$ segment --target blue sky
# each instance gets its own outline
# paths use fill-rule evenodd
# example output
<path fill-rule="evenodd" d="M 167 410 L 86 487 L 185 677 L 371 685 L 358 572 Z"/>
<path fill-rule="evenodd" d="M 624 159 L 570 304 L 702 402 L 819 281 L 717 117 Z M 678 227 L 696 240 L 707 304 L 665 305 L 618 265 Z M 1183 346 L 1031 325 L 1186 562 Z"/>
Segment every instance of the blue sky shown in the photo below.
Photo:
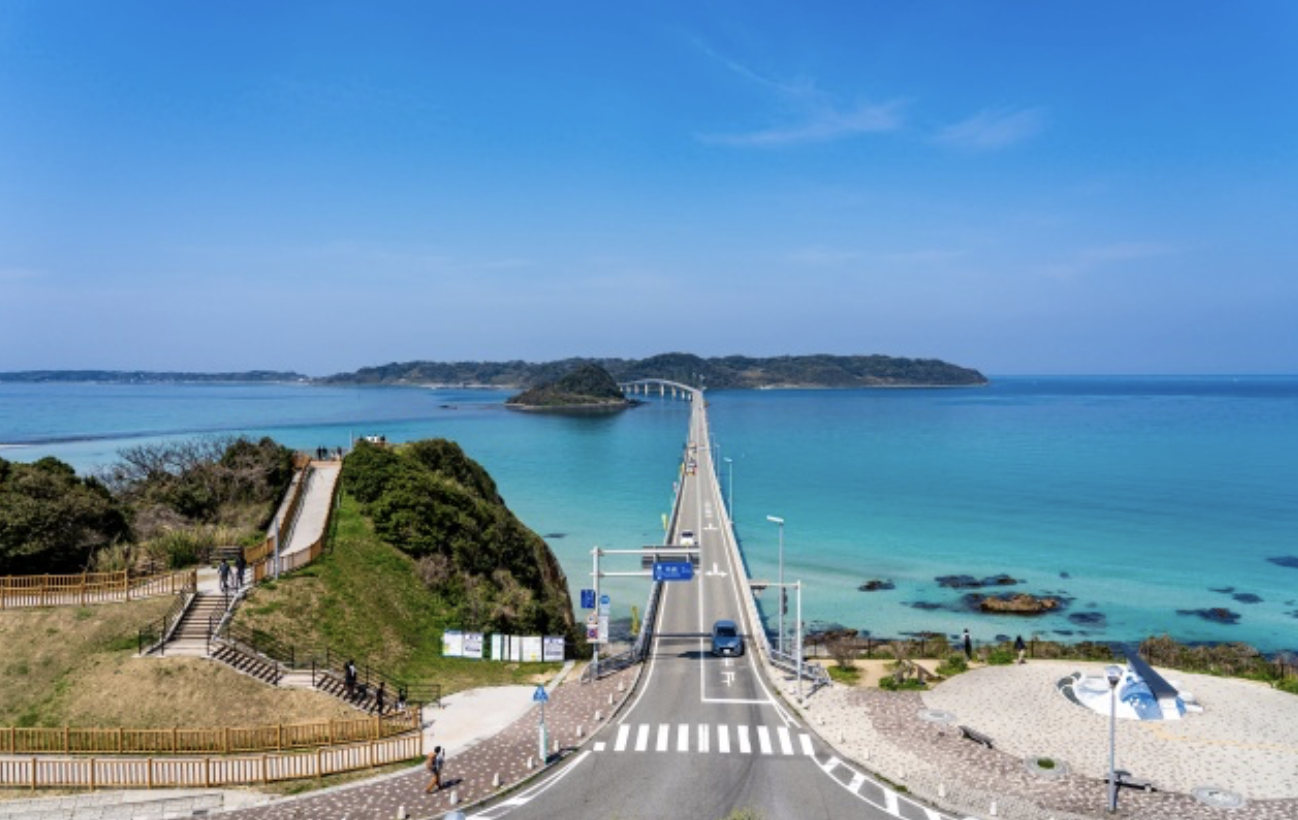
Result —
<path fill-rule="evenodd" d="M 1290 2 L 975 2 L 349 3 L 0 1 L 0 368 L 291 369 L 317 376 L 388 361 L 632 356 L 684 349 L 704 355 L 832 352 L 938 357 L 993 373 L 1298 373 L 1298 4 Z"/>

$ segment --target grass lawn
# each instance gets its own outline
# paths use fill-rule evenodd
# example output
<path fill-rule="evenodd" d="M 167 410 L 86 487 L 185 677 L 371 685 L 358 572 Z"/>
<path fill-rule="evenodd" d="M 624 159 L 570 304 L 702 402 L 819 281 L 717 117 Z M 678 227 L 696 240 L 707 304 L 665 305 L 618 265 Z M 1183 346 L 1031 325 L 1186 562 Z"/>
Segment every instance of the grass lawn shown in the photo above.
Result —
<path fill-rule="evenodd" d="M 554 664 L 514 664 L 440 657 L 442 631 L 468 626 L 447 621 L 447 609 L 416 575 L 415 560 L 378 538 L 356 502 L 345 495 L 336 511 L 337 530 L 332 549 L 306 568 L 256 588 L 237 612 L 236 622 L 265 632 L 302 650 L 327 646 L 343 655 L 404 679 L 440 683 L 444 694 L 481 686 L 536 682 L 550 677 L 559 667 Z"/>
<path fill-rule="evenodd" d="M 39 727 L 133 727 L 144 728 L 272 725 L 330 718 L 356 717 L 357 713 L 330 697 L 303 690 L 279 690 L 201 658 L 135 658 L 138 626 L 162 616 L 171 604 L 169 596 L 138 601 L 88 606 L 6 610 L 0 613 L 0 654 L 4 685 L 0 687 L 0 726 Z"/>

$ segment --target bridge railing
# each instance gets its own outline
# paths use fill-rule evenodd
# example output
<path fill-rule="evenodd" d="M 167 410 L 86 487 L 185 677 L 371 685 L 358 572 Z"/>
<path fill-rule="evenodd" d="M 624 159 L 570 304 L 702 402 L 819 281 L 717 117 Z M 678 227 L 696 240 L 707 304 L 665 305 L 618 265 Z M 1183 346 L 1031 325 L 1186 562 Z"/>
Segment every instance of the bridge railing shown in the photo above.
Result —
<path fill-rule="evenodd" d="M 647 599 L 639 633 L 630 649 L 618 654 L 599 660 L 598 677 L 604 677 L 645 659 L 648 653 L 653 634 L 663 582 L 652 582 Z M 676 529 L 683 493 L 684 483 L 683 478 L 676 482 L 672 509 L 661 543 L 663 547 L 670 546 L 670 535 Z M 582 675 L 581 682 L 586 683 L 597 679 L 593 666 L 587 666 Z M 689 460 L 688 444 L 682 454 L 682 468 Z"/>
<path fill-rule="evenodd" d="M 810 684 L 812 692 L 830 683 L 831 679 L 823 666 L 804 659 L 800 666 L 796 655 L 778 652 L 764 626 L 754 592 L 751 587 L 742 596 L 753 634 L 759 645 L 759 651 L 764 653 L 771 665 L 792 675 L 797 675 L 801 666 L 802 678 Z M 713 487 L 716 491 L 717 501 L 716 507 L 720 510 L 723 539 L 731 553 L 737 573 L 742 573 L 745 580 L 749 577 L 739 543 L 738 533 L 728 508 L 721 497 L 719 467 L 715 461 L 710 459 L 713 470 Z"/>

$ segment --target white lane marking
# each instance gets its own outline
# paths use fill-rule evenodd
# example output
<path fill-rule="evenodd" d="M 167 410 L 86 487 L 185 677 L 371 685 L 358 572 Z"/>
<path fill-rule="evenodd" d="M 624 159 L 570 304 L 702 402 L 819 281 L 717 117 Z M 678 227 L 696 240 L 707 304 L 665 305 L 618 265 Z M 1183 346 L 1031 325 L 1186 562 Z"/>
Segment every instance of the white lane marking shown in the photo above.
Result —
<path fill-rule="evenodd" d="M 629 724 L 624 724 L 619 726 L 614 748 L 615 752 L 620 752 L 625 751 L 631 728 Z"/>
<path fill-rule="evenodd" d="M 829 774 L 842 762 L 836 757 L 831 756 L 826 763 L 819 765 L 826 774 Z"/>
<path fill-rule="evenodd" d="M 501 804 L 502 807 L 507 806 L 512 808 L 524 805 L 536 797 L 542 794 L 572 772 L 578 769 L 580 765 L 591 753 L 590 751 L 583 751 L 575 758 L 571 764 L 558 771 L 553 777 L 523 793 L 512 798 Z M 474 815 L 474 818 L 484 818 L 492 816 L 486 812 Z"/>
<path fill-rule="evenodd" d="M 794 752 L 788 728 L 784 726 L 779 726 L 777 730 L 781 753 L 785 755 L 792 755 Z"/>
<path fill-rule="evenodd" d="M 856 772 L 847 787 L 850 792 L 857 793 L 865 781 L 865 777 L 861 772 Z"/>
<path fill-rule="evenodd" d="M 709 753 L 710 740 L 709 733 L 710 728 L 708 724 L 699 724 L 698 729 L 698 751 L 701 753 Z"/>
<path fill-rule="evenodd" d="M 737 727 L 737 734 L 739 750 L 740 754 L 751 754 L 751 746 L 748 734 L 749 727 L 745 725 L 741 725 Z"/>
<path fill-rule="evenodd" d="M 728 725 L 723 724 L 718 726 L 718 749 L 721 754 L 729 754 L 730 750 L 730 746 L 729 729 Z"/>
<path fill-rule="evenodd" d="M 731 671 L 726 671 L 722 673 L 724 682 L 727 687 L 732 686 L 735 678 L 735 672 Z"/>
<path fill-rule="evenodd" d="M 603 742 L 595 742 L 593 751 L 598 752 L 603 752 L 606 748 L 606 744 Z"/>
<path fill-rule="evenodd" d="M 885 790 L 885 810 L 889 813 L 897 816 L 899 809 L 897 793 L 889 789 L 890 790 Z"/>
<path fill-rule="evenodd" d="M 650 727 L 648 724 L 641 724 L 638 728 L 635 747 L 635 751 L 642 752 L 647 751 Z"/>
<path fill-rule="evenodd" d="M 680 752 L 688 752 L 689 748 L 689 724 L 678 724 L 677 745 L 676 751 Z"/>
<path fill-rule="evenodd" d="M 656 751 L 665 753 L 668 749 L 670 740 L 670 724 L 660 724 L 657 739 Z"/>
<path fill-rule="evenodd" d="M 715 561 L 712 566 L 712 570 L 704 573 L 705 576 L 714 577 L 725 577 L 727 573 L 723 571 L 719 571 L 718 567 Z"/>
<path fill-rule="evenodd" d="M 654 661 L 657 654 L 660 640 L 660 633 L 655 622 L 652 626 L 655 630 L 649 659 L 646 664 L 648 668 L 644 674 L 644 680 L 634 701 L 622 714 L 618 720 L 618 724 L 624 724 L 637 707 L 640 701 L 649 690 L 654 670 L 656 665 Z M 662 612 L 666 610 L 668 595 L 672 584 L 666 584 L 662 591 L 658 609 L 655 614 L 656 620 L 660 620 Z"/>
<path fill-rule="evenodd" d="M 925 807 L 922 807 L 928 820 L 941 820 L 941 816 L 936 810 Z"/>
<path fill-rule="evenodd" d="M 810 735 L 806 734 L 800 734 L 800 743 L 804 756 L 814 756 L 813 746 Z"/>
<path fill-rule="evenodd" d="M 764 725 L 757 727 L 757 735 L 761 754 L 770 756 L 773 752 L 769 729 Z"/>

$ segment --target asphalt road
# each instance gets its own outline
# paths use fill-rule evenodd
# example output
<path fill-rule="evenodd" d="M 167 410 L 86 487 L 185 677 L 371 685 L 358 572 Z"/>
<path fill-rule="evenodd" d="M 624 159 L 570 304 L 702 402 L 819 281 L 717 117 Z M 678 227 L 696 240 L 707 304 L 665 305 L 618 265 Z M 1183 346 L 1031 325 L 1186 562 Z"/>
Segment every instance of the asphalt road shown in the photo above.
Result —
<path fill-rule="evenodd" d="M 931 820 L 939 815 L 914 805 L 890 806 L 886 793 L 838 762 L 811 729 L 796 719 L 773 697 L 751 650 L 753 629 L 740 604 L 742 569 L 733 566 L 724 542 L 718 510 L 721 500 L 710 462 L 701 407 L 692 408 L 690 428 L 698 470 L 685 473 L 678 529 L 696 532 L 702 554 L 692 581 L 667 583 L 660 606 L 658 626 L 640 688 L 628 707 L 567 765 L 507 803 L 474 815 L 484 818 L 567 820 L 648 820 L 655 817 L 718 820 L 739 809 L 753 809 L 762 820 L 906 817 Z M 745 635 L 745 654 L 736 658 L 715 658 L 709 653 L 712 622 L 722 617 L 737 621 Z"/>

